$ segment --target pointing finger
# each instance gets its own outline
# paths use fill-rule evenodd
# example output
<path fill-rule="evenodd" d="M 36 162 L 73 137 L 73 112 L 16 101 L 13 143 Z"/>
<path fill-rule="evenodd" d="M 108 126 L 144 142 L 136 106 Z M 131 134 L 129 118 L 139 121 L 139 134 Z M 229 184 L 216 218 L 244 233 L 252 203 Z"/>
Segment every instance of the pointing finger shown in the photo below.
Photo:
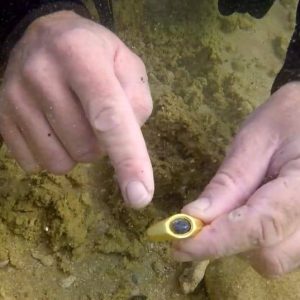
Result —
<path fill-rule="evenodd" d="M 70 65 L 76 70 L 72 70 L 71 83 L 72 88 L 80 100 L 87 117 L 88 118 L 101 146 L 103 145 L 115 169 L 123 196 L 126 202 L 133 207 L 140 208 L 148 204 L 152 198 L 154 187 L 153 177 L 151 164 L 144 139 L 138 123 L 128 99 L 115 75 L 113 68 L 113 61 L 104 61 L 98 57 L 106 57 L 96 52 L 90 51 L 85 55 L 84 51 L 80 55 L 76 57 L 77 63 Z"/>

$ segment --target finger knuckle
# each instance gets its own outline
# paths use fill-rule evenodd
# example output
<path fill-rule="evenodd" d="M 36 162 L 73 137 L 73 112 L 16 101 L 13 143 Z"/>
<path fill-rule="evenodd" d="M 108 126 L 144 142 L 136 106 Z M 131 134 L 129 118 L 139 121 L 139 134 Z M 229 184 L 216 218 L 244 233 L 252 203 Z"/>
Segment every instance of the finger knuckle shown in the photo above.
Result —
<path fill-rule="evenodd" d="M 237 177 L 230 172 L 225 170 L 220 170 L 211 181 L 210 185 L 214 185 L 222 187 L 231 188 L 235 188 L 238 184 Z"/>
<path fill-rule="evenodd" d="M 40 77 L 39 76 L 40 71 L 43 65 L 44 65 L 43 61 L 43 57 L 40 56 L 40 54 L 36 53 L 35 52 L 34 56 L 28 57 L 23 64 L 21 68 L 21 73 L 24 79 L 28 81 L 33 82 L 38 81 Z"/>
<path fill-rule="evenodd" d="M 49 33 L 49 29 L 51 29 L 50 22 L 48 22 L 47 23 L 46 18 L 37 18 L 32 22 L 30 23 L 26 31 L 27 35 L 33 34 L 32 33 L 40 35 L 41 34 L 47 32 Z"/>
<path fill-rule="evenodd" d="M 62 32 L 56 33 L 53 38 L 50 45 L 51 50 L 57 55 L 64 58 L 72 56 L 76 54 L 82 46 L 83 45 L 82 41 L 85 41 L 90 37 L 91 33 L 87 30 L 83 28 L 80 28 L 76 27 Z"/>
<path fill-rule="evenodd" d="M 72 31 L 68 31 L 58 34 L 56 34 L 54 38 L 52 40 L 51 45 L 50 45 L 54 53 L 59 54 L 64 54 L 68 53 L 74 44 L 75 40 L 74 34 L 74 30 L 70 30 Z"/>
<path fill-rule="evenodd" d="M 103 133 L 111 130 L 114 129 L 120 125 L 120 117 L 116 107 L 110 104 L 106 104 L 101 107 L 94 110 L 91 109 L 90 115 L 90 119 L 91 125 L 96 131 L 96 132 Z"/>
<path fill-rule="evenodd" d="M 284 224 L 282 224 L 282 221 L 279 215 L 273 212 L 268 212 L 261 214 L 260 214 L 257 219 L 258 219 L 256 227 L 254 230 L 255 231 L 254 235 L 256 236 L 255 239 L 255 244 L 259 247 L 268 247 L 273 245 L 279 242 L 283 239 L 283 235 L 284 229 L 283 231 Z"/>
<path fill-rule="evenodd" d="M 138 173 L 140 169 L 139 163 L 138 164 L 137 159 L 133 157 L 129 154 L 126 154 L 128 155 L 122 157 L 122 160 L 118 161 L 115 162 L 115 168 L 118 169 L 123 169 L 131 173 Z M 143 161 L 140 159 L 139 159 L 139 162 Z"/>

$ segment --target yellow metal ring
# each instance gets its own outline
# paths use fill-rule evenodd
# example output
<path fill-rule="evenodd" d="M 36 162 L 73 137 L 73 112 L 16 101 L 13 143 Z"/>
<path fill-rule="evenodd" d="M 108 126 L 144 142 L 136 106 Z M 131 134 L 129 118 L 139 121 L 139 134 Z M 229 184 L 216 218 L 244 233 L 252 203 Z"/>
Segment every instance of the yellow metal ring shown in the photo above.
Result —
<path fill-rule="evenodd" d="M 147 229 L 147 234 L 148 238 L 153 241 L 169 241 L 179 239 L 185 239 L 193 236 L 200 232 L 204 225 L 202 221 L 200 220 L 185 214 L 177 214 L 156 223 Z M 178 220 L 182 220 L 186 221 L 189 225 L 187 232 L 179 233 L 175 232 L 173 224 Z"/>

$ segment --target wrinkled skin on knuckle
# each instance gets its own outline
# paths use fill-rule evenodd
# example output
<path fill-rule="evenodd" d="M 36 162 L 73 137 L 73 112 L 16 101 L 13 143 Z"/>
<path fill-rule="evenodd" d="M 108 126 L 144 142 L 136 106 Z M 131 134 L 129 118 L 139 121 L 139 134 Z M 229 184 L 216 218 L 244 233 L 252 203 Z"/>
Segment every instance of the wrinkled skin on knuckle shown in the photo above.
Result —
<path fill-rule="evenodd" d="M 45 64 L 45 60 L 46 58 L 42 53 L 36 52 L 35 53 L 29 56 L 23 63 L 21 67 L 21 75 L 23 79 L 27 82 L 34 83 L 40 82 L 41 81 L 40 77 L 40 73 Z"/>
<path fill-rule="evenodd" d="M 262 248 L 272 246 L 278 243 L 283 240 L 284 234 L 284 228 L 285 224 L 282 220 L 282 215 L 273 212 L 269 212 L 265 211 L 264 213 L 254 217 L 253 221 L 255 224 L 252 231 L 250 231 L 250 238 L 253 242 L 254 245 L 258 248 Z"/>
<path fill-rule="evenodd" d="M 288 137 L 281 145 L 273 155 L 269 165 L 268 176 L 272 178 L 273 177 L 277 177 L 280 172 L 281 177 L 286 175 L 289 176 L 293 173 L 295 177 L 300 179 L 299 173 L 300 167 L 300 135 L 295 135 L 297 136 Z"/>
<path fill-rule="evenodd" d="M 103 102 L 101 106 L 94 109 L 94 110 L 90 109 L 89 119 L 92 127 L 96 132 L 100 133 L 104 133 L 116 128 L 120 125 L 120 118 L 118 110 L 115 106 L 110 103 L 107 103 Z"/>
<path fill-rule="evenodd" d="M 116 50 L 116 44 L 115 39 L 113 34 L 108 34 L 100 28 L 100 24 L 98 30 L 95 30 L 94 26 L 87 26 L 86 21 L 76 24 L 72 27 L 68 28 L 68 27 L 61 31 L 54 34 L 52 38 L 49 42 L 49 48 L 56 58 L 63 63 L 70 61 L 68 60 L 75 61 L 77 64 L 79 62 L 84 65 L 90 60 L 89 53 L 94 58 L 96 51 L 98 57 L 105 55 L 105 59 L 112 59 L 113 62 L 113 56 Z"/>
<path fill-rule="evenodd" d="M 208 187 L 209 189 L 222 188 L 227 188 L 232 189 L 236 188 L 236 187 L 238 183 L 238 178 L 240 177 L 236 177 L 240 172 L 237 166 L 236 174 L 233 174 L 232 169 L 229 173 L 228 171 L 224 169 L 219 171 L 214 177 L 212 181 L 209 183 Z"/>
<path fill-rule="evenodd" d="M 66 59 L 67 58 L 73 55 L 78 51 L 78 46 L 80 46 L 81 42 L 83 42 L 89 38 L 91 34 L 88 30 L 82 28 L 78 28 L 76 27 L 74 28 L 65 30 L 61 32 L 54 34 L 53 38 L 51 40 L 49 47 L 52 51 L 57 57 Z"/>
<path fill-rule="evenodd" d="M 55 12 L 35 19 L 27 28 L 25 33 L 28 38 L 41 38 L 45 37 L 48 41 L 51 36 L 50 40 L 54 36 L 62 32 L 66 25 L 72 26 L 72 24 L 77 24 L 75 23 L 78 19 L 85 20 L 75 13 L 71 11 L 58 11 L 60 12 Z"/>
<path fill-rule="evenodd" d="M 122 160 L 118 161 L 115 161 L 114 167 L 117 169 L 127 170 L 125 171 L 132 174 L 136 174 L 138 175 L 141 171 L 141 165 L 142 165 L 146 162 L 148 158 L 145 156 L 140 157 L 137 159 L 136 157 L 132 157 L 130 154 L 122 157 Z"/>

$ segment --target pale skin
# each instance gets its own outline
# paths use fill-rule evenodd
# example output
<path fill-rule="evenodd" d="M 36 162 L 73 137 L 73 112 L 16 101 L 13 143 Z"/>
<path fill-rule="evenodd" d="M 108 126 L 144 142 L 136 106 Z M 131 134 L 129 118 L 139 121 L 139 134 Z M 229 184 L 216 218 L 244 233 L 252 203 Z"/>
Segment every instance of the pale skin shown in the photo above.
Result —
<path fill-rule="evenodd" d="M 31 24 L 13 50 L 5 74 L 1 92 L 0 119 L 0 131 L 9 150 L 24 170 L 30 172 L 46 170 L 55 174 L 65 174 L 79 162 L 89 163 L 94 161 L 106 152 L 115 170 L 120 188 L 126 204 L 138 209 L 146 206 L 152 200 L 154 189 L 153 173 L 146 145 L 140 127 L 152 113 L 152 102 L 144 63 L 118 37 L 104 27 L 70 12 L 63 11 L 40 18 Z M 300 83 L 293 82 L 284 86 L 250 116 L 234 139 L 231 148 L 219 170 L 197 200 L 184 207 L 182 211 L 206 221 L 207 225 L 199 235 L 194 238 L 174 244 L 174 257 L 182 261 L 212 259 L 240 253 L 261 273 L 268 276 L 276 276 L 290 271 L 300 266 L 300 137 Z"/>
<path fill-rule="evenodd" d="M 294 82 L 285 85 L 272 95 L 269 100 L 252 114 L 245 123 L 233 141 L 231 148 L 220 168 L 196 201 L 189 204 L 183 208 L 184 212 L 202 219 L 208 224 L 199 235 L 192 239 L 174 245 L 174 254 L 177 259 L 182 261 L 211 259 L 236 254 L 240 254 L 251 263 L 256 270 L 266 276 L 278 276 L 293 270 L 300 266 L 300 131 L 300 83 Z"/>
<path fill-rule="evenodd" d="M 93 162 L 105 151 L 108 155 L 114 167 L 123 196 L 127 204 L 135 208 L 144 207 L 151 201 L 154 189 L 153 174 L 150 160 L 140 127 L 152 112 L 152 101 L 144 64 L 118 37 L 103 27 L 72 12 L 64 11 L 39 18 L 31 24 L 12 52 L 5 74 L 1 98 L 0 131 L 7 146 L 22 168 L 28 172 L 46 170 L 55 174 L 63 174 L 69 171 L 79 162 Z"/>

